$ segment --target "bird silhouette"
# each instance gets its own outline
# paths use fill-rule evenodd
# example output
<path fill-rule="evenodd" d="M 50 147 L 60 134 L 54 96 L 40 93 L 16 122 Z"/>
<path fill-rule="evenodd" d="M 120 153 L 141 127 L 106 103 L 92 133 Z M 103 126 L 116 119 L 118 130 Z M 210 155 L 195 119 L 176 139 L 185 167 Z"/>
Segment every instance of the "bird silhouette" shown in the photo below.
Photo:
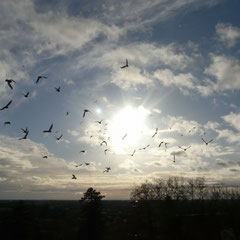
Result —
<path fill-rule="evenodd" d="M 63 135 L 62 133 L 59 137 L 56 137 L 56 139 L 57 141 L 61 139 Z"/>
<path fill-rule="evenodd" d="M 69 112 L 66 112 L 66 116 L 70 115 L 69 114 Z"/>
<path fill-rule="evenodd" d="M 86 113 L 88 112 L 92 112 L 90 110 L 86 109 L 84 109 L 83 116 L 84 119 Z"/>
<path fill-rule="evenodd" d="M 29 96 L 29 91 L 25 94 L 22 95 L 26 98 Z"/>
<path fill-rule="evenodd" d="M 149 143 L 148 145 L 144 147 L 139 149 L 140 150 L 144 150 L 150 146 Z"/>
<path fill-rule="evenodd" d="M 6 105 L 0 109 L 1 110 L 7 109 L 12 102 L 12 100 L 11 100 L 6 104 L 8 105 Z"/>
<path fill-rule="evenodd" d="M 106 169 L 102 172 L 105 173 L 103 172 L 108 172 L 112 169 L 110 167 L 106 167 Z"/>
<path fill-rule="evenodd" d="M 163 141 L 161 142 L 160 143 L 158 147 L 162 147 L 161 146 L 164 142 Z"/>
<path fill-rule="evenodd" d="M 86 151 L 85 150 L 81 150 L 80 153 L 86 153 Z"/>
<path fill-rule="evenodd" d="M 211 142 L 214 140 L 212 138 L 211 140 L 207 142 L 202 138 L 202 141 L 207 145 Z"/>
<path fill-rule="evenodd" d="M 190 133 L 197 127 L 193 127 L 192 129 L 187 132 Z"/>
<path fill-rule="evenodd" d="M 173 161 L 175 164 L 175 155 L 173 155 Z"/>
<path fill-rule="evenodd" d="M 21 130 L 24 132 L 22 133 L 27 133 L 29 131 L 27 127 L 26 128 L 26 129 L 21 128 Z"/>
<path fill-rule="evenodd" d="M 90 163 L 85 162 L 86 167 L 87 166 L 91 164 Z"/>
<path fill-rule="evenodd" d="M 72 179 L 76 179 L 75 180 L 77 179 L 75 175 L 73 173 L 72 175 Z"/>
<path fill-rule="evenodd" d="M 99 120 L 101 121 L 94 121 L 96 122 L 100 124 L 101 124 L 103 120 Z"/>
<path fill-rule="evenodd" d="M 124 66 L 120 67 L 122 69 L 128 67 L 128 60 L 126 58 L 126 64 Z"/>
<path fill-rule="evenodd" d="M 106 152 L 110 150 L 109 149 L 105 149 L 104 152 L 106 156 Z"/>
<path fill-rule="evenodd" d="M 79 165 L 75 165 L 75 167 L 78 167 L 83 165 L 81 164 L 77 164 Z"/>
<path fill-rule="evenodd" d="M 103 144 L 104 143 L 107 147 L 107 142 L 106 141 L 102 141 L 100 144 L 101 147 Z"/>
<path fill-rule="evenodd" d="M 12 85 L 10 84 L 13 83 L 17 83 L 12 79 L 7 79 L 5 80 L 10 88 L 13 89 Z"/>
<path fill-rule="evenodd" d="M 191 147 L 192 146 L 189 146 L 185 148 L 184 148 L 180 146 L 178 146 L 179 148 L 185 151 Z"/>
<path fill-rule="evenodd" d="M 12 123 L 10 121 L 6 121 L 5 123 L 4 121 L 4 125 L 10 125 Z"/>
<path fill-rule="evenodd" d="M 46 78 L 44 79 L 48 78 L 44 76 L 38 76 L 36 81 L 36 85 L 38 83 L 41 78 Z"/>
<path fill-rule="evenodd" d="M 43 156 L 43 158 L 47 159 L 49 157 L 47 156 Z"/>
<path fill-rule="evenodd" d="M 126 134 L 125 134 L 122 138 L 123 141 L 126 137 L 128 135 Z"/>
<path fill-rule="evenodd" d="M 129 156 L 134 156 L 134 155 L 136 151 L 135 149 L 132 154 Z"/>
<path fill-rule="evenodd" d="M 60 92 L 60 85 L 57 89 L 55 86 L 55 90 L 58 92 Z"/>
<path fill-rule="evenodd" d="M 47 133 L 51 133 L 53 126 L 53 125 L 52 123 L 48 130 L 45 130 L 42 132 Z"/>
<path fill-rule="evenodd" d="M 156 128 L 155 132 L 152 136 L 152 138 L 154 138 L 158 131 L 158 128 Z"/>
<path fill-rule="evenodd" d="M 29 132 L 28 130 L 22 138 L 18 138 L 20 139 L 18 140 L 27 139 L 27 137 L 29 133 Z"/>

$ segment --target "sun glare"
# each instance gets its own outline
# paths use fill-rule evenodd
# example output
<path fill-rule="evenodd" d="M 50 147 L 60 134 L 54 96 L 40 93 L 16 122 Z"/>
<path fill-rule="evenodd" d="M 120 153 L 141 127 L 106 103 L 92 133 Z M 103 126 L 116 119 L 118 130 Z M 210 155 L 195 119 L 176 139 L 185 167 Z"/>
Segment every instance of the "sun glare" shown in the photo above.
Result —
<path fill-rule="evenodd" d="M 139 106 L 138 108 L 134 108 L 130 106 L 128 106 L 122 110 L 118 113 L 116 115 L 113 119 L 110 126 L 109 132 L 112 144 L 115 146 L 115 150 L 119 153 L 125 153 L 125 151 L 129 148 L 137 146 L 138 143 L 141 138 L 142 134 L 142 132 L 146 127 L 144 123 L 145 119 L 150 112 L 143 107 L 144 106 Z"/>

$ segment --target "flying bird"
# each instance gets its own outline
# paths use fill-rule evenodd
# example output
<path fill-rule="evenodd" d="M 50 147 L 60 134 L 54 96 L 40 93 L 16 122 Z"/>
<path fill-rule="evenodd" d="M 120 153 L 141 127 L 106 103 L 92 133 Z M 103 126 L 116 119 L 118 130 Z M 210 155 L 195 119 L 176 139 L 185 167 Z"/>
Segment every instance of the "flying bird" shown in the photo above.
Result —
<path fill-rule="evenodd" d="M 22 138 L 18 138 L 20 139 L 18 140 L 27 139 L 27 137 L 29 133 L 29 132 L 28 130 Z"/>
<path fill-rule="evenodd" d="M 72 179 L 77 179 L 75 175 L 73 173 L 72 175 Z"/>
<path fill-rule="evenodd" d="M 57 89 L 55 86 L 55 90 L 58 92 L 60 92 L 60 85 Z"/>
<path fill-rule="evenodd" d="M 84 119 L 86 113 L 88 112 L 92 112 L 90 110 L 86 109 L 84 109 L 83 116 Z"/>
<path fill-rule="evenodd" d="M 53 126 L 53 125 L 52 123 L 48 130 L 45 130 L 42 132 L 47 133 L 51 133 Z"/>
<path fill-rule="evenodd" d="M 152 136 L 152 138 L 154 138 L 158 131 L 158 128 L 156 128 L 155 132 Z"/>
<path fill-rule="evenodd" d="M 112 169 L 110 167 L 106 167 L 106 169 L 102 172 L 105 173 L 103 172 L 108 172 Z"/>
<path fill-rule="evenodd" d="M 164 142 L 163 141 L 161 142 L 160 143 L 158 147 L 162 147 L 161 146 Z"/>
<path fill-rule="evenodd" d="M 202 141 L 207 145 L 211 142 L 214 140 L 212 138 L 211 140 L 207 142 L 202 138 Z"/>
<path fill-rule="evenodd" d="M 179 148 L 185 151 L 191 147 L 192 146 L 189 146 L 185 148 L 184 148 L 180 146 L 178 146 Z"/>
<path fill-rule="evenodd" d="M 175 164 L 175 155 L 173 155 L 173 161 Z"/>
<path fill-rule="evenodd" d="M 26 129 L 21 128 L 21 130 L 24 132 L 22 133 L 27 133 L 29 131 L 27 127 L 26 128 Z"/>
<path fill-rule="evenodd" d="M 1 110 L 7 109 L 12 102 L 12 100 L 11 100 L 6 104 L 8 105 L 6 105 L 0 109 Z"/>
<path fill-rule="evenodd" d="M 150 146 L 149 143 L 148 145 L 144 147 L 139 149 L 140 150 L 144 150 Z"/>
<path fill-rule="evenodd" d="M 128 67 L 128 60 L 126 58 L 126 64 L 120 68 L 123 68 L 121 69 Z"/>
<path fill-rule="evenodd" d="M 75 167 L 78 167 L 83 165 L 81 164 L 77 164 L 79 165 L 75 165 Z"/>
<path fill-rule="evenodd" d="M 101 147 L 103 144 L 104 143 L 107 147 L 107 142 L 106 141 L 102 141 L 100 144 Z"/>
<path fill-rule="evenodd" d="M 29 96 L 29 91 L 25 94 L 22 95 L 26 98 Z"/>
<path fill-rule="evenodd" d="M 12 79 L 7 79 L 5 80 L 10 88 L 13 89 L 12 85 L 10 84 L 13 83 L 17 83 Z"/>
<path fill-rule="evenodd" d="M 86 151 L 85 150 L 81 150 L 80 153 L 86 153 Z"/>
<path fill-rule="evenodd" d="M 44 76 L 38 76 L 36 81 L 36 85 L 38 83 L 41 78 L 46 78 L 44 79 L 48 78 Z"/>
<path fill-rule="evenodd" d="M 90 163 L 85 162 L 86 167 L 87 166 L 91 164 Z"/>
<path fill-rule="evenodd" d="M 196 127 L 193 127 L 190 131 L 189 129 L 189 133 L 193 131 Z"/>
<path fill-rule="evenodd" d="M 43 156 L 43 158 L 47 159 L 49 157 L 47 156 Z"/>
<path fill-rule="evenodd" d="M 135 149 L 132 154 L 129 156 L 134 156 L 134 155 L 136 151 Z"/>
<path fill-rule="evenodd" d="M 69 112 L 66 112 L 66 116 L 69 115 Z"/>
<path fill-rule="evenodd" d="M 103 120 L 99 120 L 101 121 L 94 121 L 96 122 L 100 124 L 101 124 Z"/>
<path fill-rule="evenodd" d="M 104 152 L 106 156 L 106 152 L 110 150 L 109 149 L 105 149 Z"/>
<path fill-rule="evenodd" d="M 56 139 L 57 141 L 61 139 L 63 135 L 62 133 L 59 137 L 56 137 Z"/>
<path fill-rule="evenodd" d="M 10 121 L 6 121 L 5 123 L 4 121 L 4 125 L 10 125 L 12 123 Z"/>
<path fill-rule="evenodd" d="M 122 138 L 123 141 L 126 137 L 128 135 L 126 134 L 125 134 Z"/>

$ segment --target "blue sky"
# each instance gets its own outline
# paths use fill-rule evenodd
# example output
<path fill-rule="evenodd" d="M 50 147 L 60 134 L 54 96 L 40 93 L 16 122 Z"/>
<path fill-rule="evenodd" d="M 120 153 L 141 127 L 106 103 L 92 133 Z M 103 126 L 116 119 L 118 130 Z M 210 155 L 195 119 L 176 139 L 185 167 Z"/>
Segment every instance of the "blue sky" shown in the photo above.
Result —
<path fill-rule="evenodd" d="M 12 99 L 12 105 L 0 112 L 0 199 L 79 199 L 89 186 L 99 190 L 110 199 L 128 199 L 132 187 L 141 182 L 160 177 L 176 176 L 191 177 L 205 177 L 210 185 L 220 181 L 229 186 L 239 186 L 240 161 L 239 156 L 240 124 L 239 98 L 240 80 L 240 63 L 239 58 L 240 30 L 238 9 L 240 4 L 237 0 L 217 1 L 186 0 L 118 1 L 114 0 L 94 1 L 51 1 L 15 0 L 11 1 L 3 0 L 0 4 L 0 72 L 1 76 L 0 91 L 0 107 L 5 106 Z M 19 140 L 23 135 L 21 129 L 27 126 L 29 130 L 28 139 Z M 6 84 L 5 79 L 14 79 L 13 90 Z M 53 124 L 53 131 L 49 134 L 42 133 Z M 48 77 L 35 83 L 39 74 Z M 129 63 L 129 67 L 121 69 L 127 58 Z M 83 118 L 83 109 L 92 111 Z M 111 166 L 111 171 L 104 173 L 105 168 Z M 162 141 L 167 143 L 167 148 L 163 145 L 158 147 Z M 108 146 L 100 145 L 101 141 L 106 141 Z M 28 99 L 22 95 L 30 91 Z M 201 139 L 207 141 L 214 140 L 207 145 Z M 183 148 L 191 146 L 186 152 L 178 146 Z M 3 125 L 7 121 L 11 121 L 11 125 Z M 61 92 L 54 90 L 60 86 Z M 72 174 L 76 175 L 77 179 L 72 179 Z M 75 164 L 84 164 L 78 168 Z M 62 134 L 61 140 L 55 141 Z M 91 162 L 88 167 L 84 162 Z M 175 154 L 176 162 L 172 162 Z M 157 128 L 157 134 L 152 137 Z M 95 122 L 103 120 L 101 124 Z M 79 152 L 85 150 L 85 154 Z"/>

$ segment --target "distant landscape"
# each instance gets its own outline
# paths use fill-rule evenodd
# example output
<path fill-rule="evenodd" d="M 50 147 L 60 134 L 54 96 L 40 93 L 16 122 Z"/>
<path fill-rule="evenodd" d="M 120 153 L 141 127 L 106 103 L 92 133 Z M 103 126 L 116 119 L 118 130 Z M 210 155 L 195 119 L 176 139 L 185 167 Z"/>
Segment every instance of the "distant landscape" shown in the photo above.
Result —
<path fill-rule="evenodd" d="M 0 201 L 0 224 L 1 234 L 9 239 L 190 239 L 239 239 L 240 235 L 240 200 L 210 201 L 145 201 L 137 203 L 130 201 L 110 201 L 104 200 L 102 204 L 101 214 L 97 224 L 97 229 L 93 229 L 89 222 L 84 211 L 86 205 L 76 201 Z M 88 231 L 97 231 L 97 238 L 88 237 Z"/>
<path fill-rule="evenodd" d="M 234 189 L 220 185 L 210 186 L 205 185 L 204 178 L 186 179 L 175 177 L 164 180 L 159 178 L 153 182 L 146 182 L 134 188 L 131 193 L 131 200 L 126 200 L 122 201 L 116 200 L 102 200 L 105 196 L 90 187 L 79 201 L 64 201 L 56 200 L 28 201 L 24 200 L 0 201 L 0 227 L 1 233 L 9 239 L 112 239 L 190 239 L 218 239 L 222 240 L 229 239 L 240 239 L 240 192 L 238 188 Z"/>

